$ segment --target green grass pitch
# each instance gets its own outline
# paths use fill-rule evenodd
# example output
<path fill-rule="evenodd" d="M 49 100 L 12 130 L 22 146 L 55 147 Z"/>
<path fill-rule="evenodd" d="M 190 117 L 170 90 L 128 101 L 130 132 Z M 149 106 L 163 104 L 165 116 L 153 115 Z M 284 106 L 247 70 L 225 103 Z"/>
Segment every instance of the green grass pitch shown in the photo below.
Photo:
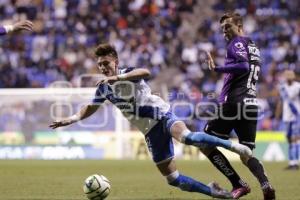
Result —
<path fill-rule="evenodd" d="M 112 191 L 107 199 L 134 200 L 200 200 L 211 199 L 210 197 L 200 194 L 184 192 L 167 185 L 165 180 L 159 173 L 154 164 L 150 161 L 109 161 L 105 160 L 93 161 L 80 160 L 62 161 L 50 161 L 30 160 L 24 161 L 18 160 L 1 160 L 0 165 L 0 200 L 82 200 L 86 199 L 82 190 L 83 181 L 88 176 L 96 173 L 105 175 L 111 181 Z M 277 200 L 296 200 L 300 199 L 300 175 L 299 171 L 284 171 L 283 169 L 287 163 L 265 163 L 265 167 L 272 182 L 277 191 Z M 223 186 L 230 190 L 230 186 L 226 180 L 209 162 L 201 161 L 177 161 L 177 168 L 184 174 L 207 183 L 213 180 L 218 182 Z M 262 200 L 262 195 L 259 186 L 256 180 L 252 177 L 250 173 L 242 164 L 235 162 L 233 164 L 241 175 L 251 186 L 253 192 L 241 199 L 256 200 Z"/>

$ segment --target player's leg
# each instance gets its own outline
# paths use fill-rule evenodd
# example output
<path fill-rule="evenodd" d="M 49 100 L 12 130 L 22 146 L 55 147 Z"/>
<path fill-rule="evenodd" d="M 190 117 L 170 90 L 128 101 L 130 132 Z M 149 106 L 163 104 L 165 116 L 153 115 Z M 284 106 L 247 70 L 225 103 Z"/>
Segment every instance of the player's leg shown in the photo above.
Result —
<path fill-rule="evenodd" d="M 297 144 L 298 158 L 298 168 L 299 170 L 300 156 L 300 135 L 299 137 L 300 134 L 300 132 L 298 136 L 297 139 Z M 300 131 L 300 129 L 298 130 Z"/>
<path fill-rule="evenodd" d="M 172 137 L 169 131 L 165 129 L 162 121 L 157 124 L 157 125 L 153 127 L 145 137 L 148 148 L 152 155 L 152 157 L 162 175 L 165 176 L 169 185 L 176 187 L 184 191 L 202 193 L 210 196 L 226 198 L 225 197 L 231 198 L 231 194 L 219 188 L 214 185 L 208 186 L 202 183 L 184 175 L 179 173 L 176 167 L 175 162 L 173 159 L 174 155 L 174 151 L 173 146 Z"/>
<path fill-rule="evenodd" d="M 249 148 L 254 149 L 255 147 L 256 130 L 257 122 L 257 112 L 253 112 L 258 108 L 256 107 L 251 106 L 247 106 L 243 108 L 243 113 L 244 113 L 241 120 L 236 124 L 235 129 L 236 132 L 240 143 L 248 146 Z M 256 157 L 252 156 L 241 156 L 241 158 L 242 162 L 246 165 L 259 182 L 263 191 L 265 200 L 271 200 L 275 199 L 275 191 L 271 185 L 266 175 L 265 170 L 262 164 Z"/>
<path fill-rule="evenodd" d="M 243 196 L 249 193 L 250 192 L 250 188 L 247 183 L 245 183 L 234 169 L 228 160 L 221 151 L 220 151 L 216 148 L 207 148 L 209 147 L 203 148 L 203 147 L 199 149 L 207 156 L 207 157 L 216 168 L 229 180 L 232 185 L 232 194 L 234 198 L 238 198 Z M 206 133 L 211 135 L 215 135 L 219 137 L 226 138 L 228 139 L 233 126 L 234 126 L 234 122 L 232 121 L 218 120 L 215 120 L 208 122 L 204 129 Z"/>
<path fill-rule="evenodd" d="M 171 134 L 173 138 L 180 142 L 188 145 L 192 145 L 198 147 L 214 147 L 219 146 L 225 148 L 234 152 L 240 155 L 250 155 L 253 153 L 252 152 L 247 146 L 232 142 L 232 141 L 221 139 L 215 136 L 209 135 L 204 132 L 192 132 L 186 127 L 185 123 L 177 119 L 175 115 L 170 112 L 169 112 L 165 115 L 164 120 L 166 131 L 167 131 Z"/>
<path fill-rule="evenodd" d="M 295 170 L 299 169 L 298 163 L 299 157 L 298 138 L 297 136 L 299 131 L 298 128 L 297 123 L 295 122 L 291 122 L 287 123 L 287 133 L 286 135 L 288 143 L 288 155 L 289 163 L 287 167 L 284 169 L 289 170 Z"/>
<path fill-rule="evenodd" d="M 229 162 L 227 158 L 216 148 L 203 148 L 199 148 L 207 157 L 216 168 L 231 182 L 233 188 L 232 193 L 236 199 L 250 192 L 250 188 L 240 177 Z M 234 126 L 235 126 L 236 120 L 229 120 L 236 118 L 238 114 L 236 105 L 227 105 L 227 104 L 220 108 L 219 113 L 220 117 L 214 120 L 209 121 L 205 127 L 204 131 L 208 134 L 216 136 L 225 139 L 229 139 L 229 136 Z"/>
<path fill-rule="evenodd" d="M 210 135 L 203 132 L 191 132 L 186 126 L 184 122 L 180 121 L 175 121 L 170 128 L 171 135 L 178 141 L 188 145 L 191 145 L 202 148 L 205 147 L 214 147 L 219 146 L 227 149 L 239 154 L 240 155 L 246 155 L 250 156 L 252 153 L 250 149 L 246 146 L 227 140 L 222 139 L 215 136 Z"/>
<path fill-rule="evenodd" d="M 297 157 L 298 163 L 297 161 L 298 168 L 296 169 L 299 169 L 300 155 L 300 117 L 298 116 L 297 115 L 297 119 L 296 123 L 297 122 L 295 126 L 295 139 L 297 151 Z"/>
<path fill-rule="evenodd" d="M 182 190 L 183 191 L 192 192 L 196 192 L 208 195 L 217 198 L 227 199 L 231 199 L 232 198 L 231 194 L 227 191 L 218 186 L 216 183 L 211 183 L 207 185 L 204 184 L 196 180 L 182 174 L 177 170 L 175 162 L 172 158 L 171 160 L 168 160 L 157 163 L 157 167 L 161 173 L 166 179 L 169 185 L 176 187 Z"/>
<path fill-rule="evenodd" d="M 298 157 L 297 156 L 298 163 L 297 161 L 298 167 L 299 170 L 300 158 L 300 119 L 298 119 L 297 123 L 297 127 L 295 131 L 296 131 L 296 135 L 295 137 L 297 149 Z"/>
<path fill-rule="evenodd" d="M 196 140 L 199 136 L 200 140 L 200 141 L 196 141 L 196 144 L 200 144 L 201 148 L 200 148 L 216 168 L 221 172 L 229 179 L 232 184 L 234 188 L 238 188 L 242 187 L 244 183 L 225 157 L 219 150 L 214 147 L 201 143 L 201 139 L 202 137 L 209 136 L 206 138 L 211 138 L 211 135 L 201 132 L 203 133 L 193 133 L 198 137 L 189 138 L 190 139 L 194 139 Z M 170 129 L 173 137 L 178 140 L 180 141 L 184 140 L 185 142 L 186 138 L 182 139 L 182 135 L 186 136 L 185 132 L 188 130 L 184 124 L 185 123 L 178 123 L 172 122 L 172 118 L 170 118 L 168 125 L 168 129 Z M 218 137 L 225 132 L 226 139 L 230 138 L 227 134 L 229 134 L 231 130 L 233 125 L 232 126 L 233 121 L 225 121 L 223 125 L 219 123 L 215 123 L 216 126 L 212 126 L 208 129 L 212 132 L 217 133 L 219 132 L 221 134 Z M 216 131 L 215 132 L 213 131 L 214 127 L 216 127 Z M 221 141 L 227 141 L 223 139 L 225 138 L 221 139 L 223 140 L 219 139 Z M 243 144 L 241 149 L 245 149 Z M 213 137 L 214 140 L 217 137 Z M 245 148 L 247 149 L 248 152 L 249 148 Z M 217 136 L 217 135 L 212 134 L 212 135 Z M 228 109 L 229 111 L 232 109 Z M 212 122 L 211 125 L 213 124 Z"/>

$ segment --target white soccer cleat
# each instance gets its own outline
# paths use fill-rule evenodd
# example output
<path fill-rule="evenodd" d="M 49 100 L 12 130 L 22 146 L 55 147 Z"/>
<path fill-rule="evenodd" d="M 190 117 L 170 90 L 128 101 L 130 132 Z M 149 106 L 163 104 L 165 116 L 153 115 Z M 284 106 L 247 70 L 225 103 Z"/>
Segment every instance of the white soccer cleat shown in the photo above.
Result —
<path fill-rule="evenodd" d="M 217 183 L 213 182 L 212 182 L 207 185 L 211 190 L 211 196 L 214 198 L 228 199 L 232 199 L 233 198 L 232 194 L 225 189 L 221 188 Z"/>
<path fill-rule="evenodd" d="M 246 156 L 251 157 L 252 155 L 252 150 L 248 147 L 242 144 L 238 143 L 232 142 L 230 150 L 240 155 L 241 156 Z"/>

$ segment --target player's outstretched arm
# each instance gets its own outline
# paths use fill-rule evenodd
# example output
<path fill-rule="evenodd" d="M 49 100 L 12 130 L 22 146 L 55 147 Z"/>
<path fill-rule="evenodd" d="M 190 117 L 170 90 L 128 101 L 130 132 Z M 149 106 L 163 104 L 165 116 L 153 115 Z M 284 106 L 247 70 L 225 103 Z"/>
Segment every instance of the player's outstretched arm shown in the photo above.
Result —
<path fill-rule="evenodd" d="M 55 129 L 59 127 L 66 126 L 74 123 L 84 119 L 90 116 L 96 112 L 99 107 L 99 105 L 98 105 L 92 104 L 94 105 L 87 105 L 82 108 L 78 113 L 67 118 L 59 121 L 55 121 L 51 124 L 49 126 L 50 128 Z"/>
<path fill-rule="evenodd" d="M 3 35 L 11 32 L 15 32 L 23 30 L 32 31 L 33 29 L 33 23 L 31 21 L 27 20 L 23 20 L 18 22 L 17 22 L 11 25 L 5 25 L 0 27 L 0 35 Z"/>
<path fill-rule="evenodd" d="M 138 80 L 142 79 L 147 78 L 151 75 L 150 71 L 147 69 L 143 69 L 139 68 L 141 69 L 135 69 L 127 73 L 123 74 L 116 75 L 104 78 L 104 79 L 99 81 L 97 84 L 98 85 L 108 83 L 112 84 L 117 81 L 127 81 Z"/>
<path fill-rule="evenodd" d="M 210 53 L 209 52 L 205 52 L 207 53 L 207 61 L 209 69 L 218 72 L 223 73 L 227 73 L 242 74 L 248 72 L 250 68 L 249 65 L 249 63 L 245 61 L 243 62 L 234 63 L 230 64 L 226 64 L 225 66 L 216 66 Z"/>

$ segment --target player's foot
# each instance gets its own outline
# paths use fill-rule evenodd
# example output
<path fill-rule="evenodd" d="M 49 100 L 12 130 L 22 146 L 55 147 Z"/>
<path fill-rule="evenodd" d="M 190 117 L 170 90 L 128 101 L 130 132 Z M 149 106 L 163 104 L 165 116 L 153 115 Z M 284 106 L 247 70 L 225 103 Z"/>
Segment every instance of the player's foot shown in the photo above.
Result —
<path fill-rule="evenodd" d="M 250 187 L 246 184 L 238 188 L 234 188 L 231 193 L 233 197 L 233 199 L 239 199 L 241 197 L 246 195 L 251 192 L 251 191 Z"/>
<path fill-rule="evenodd" d="M 248 157 L 252 156 L 252 150 L 248 147 L 242 144 L 238 143 L 232 142 L 230 150 L 242 156 L 248 156 Z"/>
<path fill-rule="evenodd" d="M 299 165 L 290 165 L 285 168 L 283 169 L 288 170 L 299 170 Z"/>
<path fill-rule="evenodd" d="M 220 187 L 217 183 L 213 182 L 212 182 L 208 184 L 208 188 L 209 186 L 211 190 L 211 196 L 215 198 L 230 199 L 232 199 L 232 197 L 231 193 L 224 189 Z"/>
<path fill-rule="evenodd" d="M 272 187 L 271 185 L 268 185 L 261 190 L 263 190 L 264 200 L 273 200 L 277 199 L 275 197 L 275 191 Z"/>

